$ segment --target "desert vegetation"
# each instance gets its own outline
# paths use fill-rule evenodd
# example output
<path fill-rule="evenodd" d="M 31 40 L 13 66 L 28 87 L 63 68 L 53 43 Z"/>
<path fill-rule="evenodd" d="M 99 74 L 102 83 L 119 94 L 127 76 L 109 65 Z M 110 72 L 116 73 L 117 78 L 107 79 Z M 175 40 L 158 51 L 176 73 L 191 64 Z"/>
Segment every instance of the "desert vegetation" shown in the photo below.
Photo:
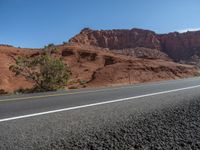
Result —
<path fill-rule="evenodd" d="M 9 69 L 13 72 L 14 72 L 16 76 L 20 76 L 19 75 L 23 76 L 34 84 L 33 88 L 24 90 L 20 88 L 20 92 L 35 92 L 52 91 L 60 89 L 65 87 L 69 78 L 70 74 L 70 72 L 66 64 L 64 64 L 62 60 L 60 58 L 56 58 L 51 55 L 51 53 L 57 51 L 54 45 L 49 45 L 44 48 L 44 53 L 45 54 L 34 57 L 22 57 L 22 56 L 17 58 L 14 65 L 11 65 Z"/>
<path fill-rule="evenodd" d="M 8 93 L 3 89 L 0 89 L 0 95 L 4 95 Z"/>

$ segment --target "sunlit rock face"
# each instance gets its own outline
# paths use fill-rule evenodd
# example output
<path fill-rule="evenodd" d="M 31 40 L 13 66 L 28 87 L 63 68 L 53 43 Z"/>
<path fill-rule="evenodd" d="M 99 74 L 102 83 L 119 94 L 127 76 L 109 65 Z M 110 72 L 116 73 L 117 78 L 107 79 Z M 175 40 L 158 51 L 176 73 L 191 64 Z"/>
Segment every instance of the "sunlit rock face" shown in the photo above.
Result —
<path fill-rule="evenodd" d="M 88 28 L 85 28 L 77 35 L 68 41 L 71 43 L 77 43 L 87 45 L 91 45 L 110 49 L 111 50 L 115 49 L 116 50 L 120 50 L 130 48 L 143 47 L 152 49 L 156 49 L 166 53 L 168 55 L 173 59 L 178 61 L 183 60 L 187 60 L 191 59 L 194 55 L 200 56 L 200 31 L 197 31 L 181 33 L 176 32 L 165 34 L 156 34 L 155 32 L 148 30 L 137 29 L 125 30 L 92 30 Z"/>

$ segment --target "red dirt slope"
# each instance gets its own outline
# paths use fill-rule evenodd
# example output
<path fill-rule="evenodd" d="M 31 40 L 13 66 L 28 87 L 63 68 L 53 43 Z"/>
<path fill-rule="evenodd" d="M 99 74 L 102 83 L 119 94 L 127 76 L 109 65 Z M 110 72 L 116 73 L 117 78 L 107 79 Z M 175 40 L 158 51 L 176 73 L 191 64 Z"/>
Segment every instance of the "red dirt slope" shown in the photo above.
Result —
<path fill-rule="evenodd" d="M 128 56 L 114 53 L 106 49 L 89 46 L 78 45 L 68 44 L 58 46 L 56 47 L 60 50 L 52 55 L 56 57 L 62 57 L 64 61 L 69 67 L 72 73 L 68 86 L 70 88 L 92 87 L 101 86 L 109 86 L 117 84 L 137 83 L 144 82 L 163 80 L 170 79 L 175 79 L 199 75 L 199 70 L 192 66 L 187 65 L 183 65 L 172 62 L 159 59 L 153 59 L 135 58 Z M 19 56 L 23 56 L 34 57 L 40 54 L 41 50 L 26 49 L 22 49 L 13 47 L 4 46 L 0 46 L 0 88 L 5 90 L 11 92 L 20 88 L 30 88 L 33 84 L 31 82 L 27 81 L 22 77 L 15 77 L 13 73 L 9 71 L 9 66 L 13 63 L 15 58 Z"/>

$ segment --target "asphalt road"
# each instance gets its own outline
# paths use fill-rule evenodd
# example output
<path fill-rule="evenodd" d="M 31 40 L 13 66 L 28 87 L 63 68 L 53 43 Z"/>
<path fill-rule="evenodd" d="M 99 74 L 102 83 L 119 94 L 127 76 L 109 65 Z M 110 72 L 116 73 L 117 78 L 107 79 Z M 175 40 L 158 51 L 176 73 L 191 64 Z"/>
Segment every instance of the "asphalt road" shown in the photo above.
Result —
<path fill-rule="evenodd" d="M 0 149 L 152 149 L 159 148 L 164 149 L 179 148 L 183 149 L 183 145 L 187 149 L 192 147 L 188 147 L 188 145 L 196 144 L 194 148 L 198 148 L 198 143 L 200 143 L 200 136 L 197 131 L 200 133 L 198 111 L 200 107 L 198 99 L 200 98 L 200 78 L 189 78 L 189 79 L 165 81 L 129 86 L 123 86 L 111 88 L 87 90 L 81 90 L 54 92 L 13 96 L 8 96 L 0 97 Z M 188 141 L 186 133 L 189 133 L 188 138 L 193 139 Z M 190 113 L 190 106 L 195 111 Z M 191 137 L 194 133 L 197 137 Z M 193 130 L 188 129 L 191 125 Z M 178 135 L 178 139 L 173 133 Z M 194 120 L 186 120 L 191 118 Z M 186 127 L 183 126 L 185 122 Z M 153 141 L 157 141 L 155 144 Z M 180 130 L 180 132 L 175 132 Z"/>

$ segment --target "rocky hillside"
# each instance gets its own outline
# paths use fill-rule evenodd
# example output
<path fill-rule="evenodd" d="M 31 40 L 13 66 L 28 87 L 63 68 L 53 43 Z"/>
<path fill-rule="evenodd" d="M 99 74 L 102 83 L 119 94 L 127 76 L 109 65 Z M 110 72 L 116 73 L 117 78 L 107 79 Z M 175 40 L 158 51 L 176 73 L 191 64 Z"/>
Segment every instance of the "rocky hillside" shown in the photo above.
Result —
<path fill-rule="evenodd" d="M 9 66 L 14 63 L 15 63 L 15 59 L 19 56 L 30 56 L 37 52 L 35 50 L 27 49 L 16 48 L 11 46 L 5 45 L 0 45 L 0 90 L 10 91 L 14 91 L 21 88 L 28 88 L 32 87 L 32 86 L 31 82 L 25 80 L 25 78 L 18 76 L 20 77 L 15 77 L 13 73 L 9 70 Z"/>
<path fill-rule="evenodd" d="M 92 30 L 88 28 L 85 28 L 77 35 L 68 41 L 71 43 L 75 43 L 87 45 L 91 45 L 110 49 L 111 50 L 120 50 L 134 48 L 139 47 L 143 47 L 152 49 L 156 49 L 165 53 L 172 59 L 176 61 L 178 61 L 185 60 L 183 61 L 193 60 L 194 57 L 197 58 L 200 56 L 200 31 L 181 33 L 176 32 L 167 34 L 156 34 L 156 33 L 152 31 L 139 29 L 123 30 Z M 199 59 L 195 59 L 195 61 L 199 61 Z"/>
<path fill-rule="evenodd" d="M 199 75 L 199 70 L 193 66 L 180 64 L 170 61 L 162 59 L 154 58 L 143 57 L 138 58 L 132 57 L 122 54 L 118 54 L 109 50 L 97 47 L 69 44 L 65 44 L 63 45 L 57 46 L 58 50 L 53 55 L 53 56 L 62 58 L 64 62 L 68 65 L 72 73 L 71 77 L 67 86 L 65 87 L 72 88 L 94 87 L 103 86 L 112 86 L 118 84 L 139 83 L 143 82 L 156 81 L 170 79 L 175 79 L 187 77 L 195 76 Z M 40 49 L 24 49 L 7 46 L 0 46 L 0 90 L 2 89 L 6 91 L 11 92 L 21 88 L 28 88 L 32 87 L 32 83 L 30 81 L 26 81 L 23 77 L 17 77 L 9 70 L 9 66 L 15 62 L 14 60 L 19 56 L 35 57 L 43 53 Z M 139 56 L 139 49 L 134 49 L 135 56 Z M 144 49 L 143 51 L 148 51 L 148 49 Z M 158 54 L 156 49 L 154 53 Z M 167 56 L 164 57 L 167 59 Z"/>
<path fill-rule="evenodd" d="M 133 58 L 139 58 L 154 59 L 160 59 L 165 60 L 172 61 L 167 54 L 163 52 L 156 49 L 153 49 L 141 47 L 138 47 L 134 48 L 128 48 L 120 50 L 112 50 L 112 52 L 113 52 L 126 55 L 129 56 L 131 56 Z"/>

